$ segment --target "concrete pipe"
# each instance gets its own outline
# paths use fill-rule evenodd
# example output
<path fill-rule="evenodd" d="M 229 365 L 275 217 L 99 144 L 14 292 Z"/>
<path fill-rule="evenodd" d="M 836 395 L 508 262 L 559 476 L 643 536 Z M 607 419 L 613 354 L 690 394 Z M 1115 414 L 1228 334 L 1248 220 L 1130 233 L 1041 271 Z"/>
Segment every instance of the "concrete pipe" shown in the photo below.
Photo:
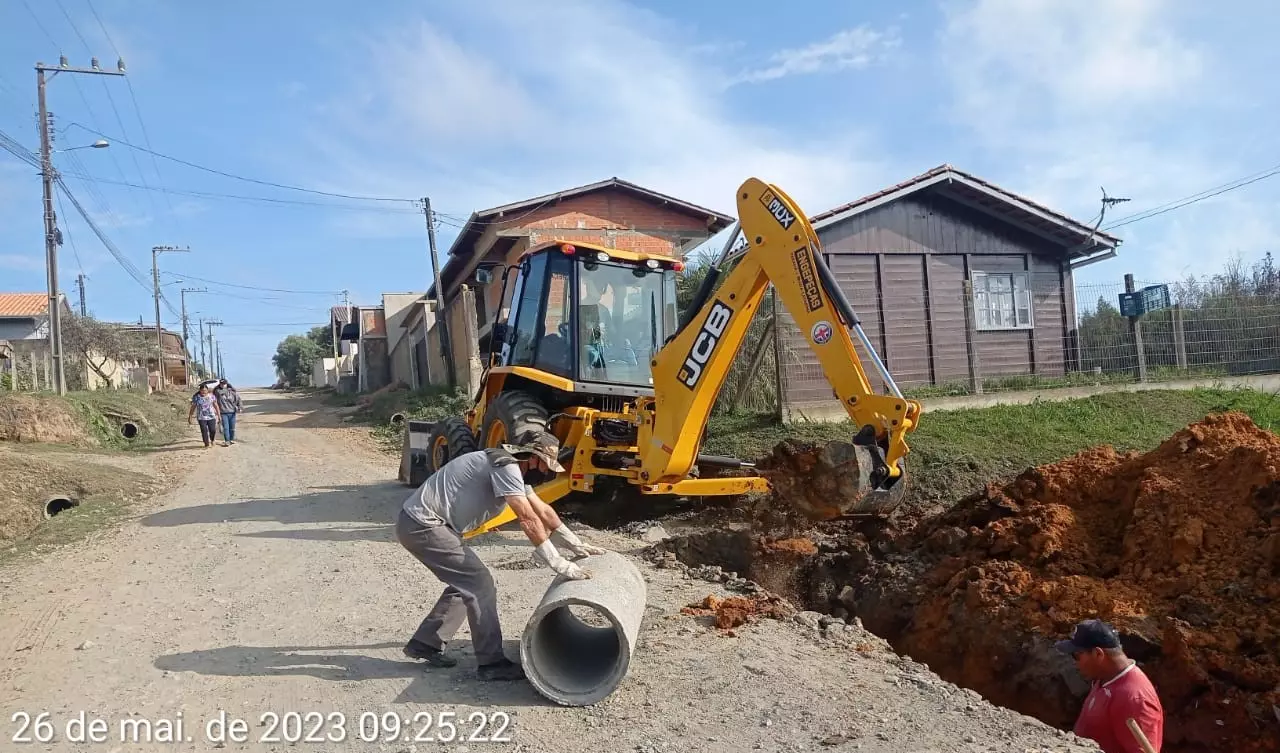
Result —
<path fill-rule="evenodd" d="M 126 421 L 121 425 L 120 430 L 121 436 L 127 439 L 133 439 L 138 435 L 139 429 L 137 424 L 131 421 Z"/>
<path fill-rule="evenodd" d="M 592 578 L 585 580 L 556 579 L 548 589 L 527 624 L 521 639 L 521 659 L 527 678 L 537 691 L 556 703 L 569 706 L 591 705 L 608 697 L 625 678 L 636 643 L 646 603 L 646 585 L 637 568 L 623 556 L 615 552 L 576 560 L 579 565 L 591 572 Z"/>
<path fill-rule="evenodd" d="M 391 415 L 390 420 L 391 425 L 399 425 L 403 423 L 406 419 L 406 415 L 402 412 L 398 412 Z"/>
<path fill-rule="evenodd" d="M 49 519 L 66 510 L 70 509 L 79 505 L 79 501 L 67 496 L 54 496 L 47 499 L 43 506 L 43 512 L 45 519 Z"/>

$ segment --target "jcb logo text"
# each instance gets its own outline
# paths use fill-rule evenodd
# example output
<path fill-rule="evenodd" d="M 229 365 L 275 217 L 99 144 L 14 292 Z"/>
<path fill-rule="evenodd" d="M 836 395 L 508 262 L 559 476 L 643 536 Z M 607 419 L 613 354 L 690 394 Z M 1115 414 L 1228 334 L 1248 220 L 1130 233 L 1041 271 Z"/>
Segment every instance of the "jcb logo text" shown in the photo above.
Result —
<path fill-rule="evenodd" d="M 691 389 L 696 385 L 704 371 L 705 366 L 711 357 L 734 312 L 728 306 L 717 300 L 710 311 L 695 340 L 678 375 L 680 382 Z"/>
<path fill-rule="evenodd" d="M 761 202 L 775 218 L 784 229 L 789 229 L 795 220 L 795 216 L 772 191 L 766 191 L 761 197 Z"/>

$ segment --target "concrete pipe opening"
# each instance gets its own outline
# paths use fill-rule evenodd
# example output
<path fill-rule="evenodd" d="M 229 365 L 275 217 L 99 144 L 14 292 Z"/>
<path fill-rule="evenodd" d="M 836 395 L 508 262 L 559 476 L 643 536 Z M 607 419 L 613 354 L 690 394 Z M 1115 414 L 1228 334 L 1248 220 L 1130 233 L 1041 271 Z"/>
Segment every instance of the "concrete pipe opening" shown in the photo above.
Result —
<path fill-rule="evenodd" d="M 120 430 L 121 436 L 127 439 L 132 439 L 138 436 L 139 430 L 138 425 L 133 422 L 126 421 L 121 425 Z"/>
<path fill-rule="evenodd" d="M 390 423 L 394 425 L 398 425 L 403 424 L 406 419 L 406 415 L 402 412 L 398 412 L 393 414 L 390 418 Z"/>
<path fill-rule="evenodd" d="M 49 498 L 44 504 L 43 510 L 45 519 L 50 519 L 64 511 L 70 509 L 79 505 L 79 501 L 69 497 L 59 496 L 55 496 Z"/>
<path fill-rule="evenodd" d="M 621 555 L 610 552 L 577 561 L 594 576 L 582 581 L 556 580 L 549 588 L 526 626 L 521 642 L 521 658 L 528 680 L 541 694 L 562 705 L 579 706 L 594 704 L 608 697 L 625 678 L 636 643 L 645 605 L 646 591 L 643 579 L 634 566 Z"/>

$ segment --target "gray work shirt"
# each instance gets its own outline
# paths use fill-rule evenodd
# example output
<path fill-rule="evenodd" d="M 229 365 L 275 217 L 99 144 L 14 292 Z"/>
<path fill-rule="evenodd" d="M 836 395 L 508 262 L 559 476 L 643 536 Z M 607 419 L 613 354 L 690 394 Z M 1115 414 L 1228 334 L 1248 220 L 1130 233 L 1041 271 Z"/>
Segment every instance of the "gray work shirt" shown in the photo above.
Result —
<path fill-rule="evenodd" d="M 462 455 L 448 462 L 425 481 L 403 504 L 404 511 L 424 526 L 445 524 L 459 534 L 472 530 L 501 512 L 506 505 L 505 496 L 530 494 L 533 489 L 524 483 L 517 460 L 501 450 L 481 450 Z"/>

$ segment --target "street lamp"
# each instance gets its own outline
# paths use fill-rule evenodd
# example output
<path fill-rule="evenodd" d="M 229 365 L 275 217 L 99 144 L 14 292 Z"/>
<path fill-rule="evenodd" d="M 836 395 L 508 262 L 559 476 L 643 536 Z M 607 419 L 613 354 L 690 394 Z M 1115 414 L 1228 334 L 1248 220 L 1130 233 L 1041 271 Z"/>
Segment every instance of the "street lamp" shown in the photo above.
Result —
<path fill-rule="evenodd" d="M 125 65 L 122 59 L 118 60 L 116 72 L 102 69 L 96 57 L 91 59 L 91 68 L 71 67 L 65 55 L 60 57 L 58 66 L 48 66 L 41 62 L 36 63 L 38 103 L 38 116 L 41 139 L 40 150 L 43 193 L 44 222 L 50 325 L 49 347 L 54 365 L 53 379 L 57 394 L 66 395 L 66 385 L 62 340 L 60 298 L 57 263 L 57 248 L 60 235 L 56 225 L 56 216 L 53 209 L 53 184 L 56 176 L 51 161 L 52 146 L 49 132 L 50 125 L 46 99 L 46 83 L 61 73 L 96 75 L 125 76 Z M 104 139 L 99 139 L 91 148 L 102 148 L 109 145 Z"/>
<path fill-rule="evenodd" d="M 110 146 L 110 143 L 104 139 L 99 139 L 92 144 L 84 145 L 62 149 L 52 150 L 52 153 L 63 153 L 87 148 L 98 149 L 106 148 Z"/>

